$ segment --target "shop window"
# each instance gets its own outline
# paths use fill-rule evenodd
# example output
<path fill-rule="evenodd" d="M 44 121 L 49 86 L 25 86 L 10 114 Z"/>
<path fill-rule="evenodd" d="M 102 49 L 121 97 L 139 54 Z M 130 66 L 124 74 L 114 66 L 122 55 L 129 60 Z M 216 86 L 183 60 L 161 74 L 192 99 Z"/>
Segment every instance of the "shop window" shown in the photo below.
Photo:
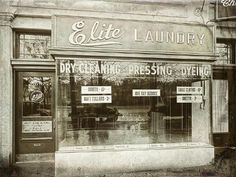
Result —
<path fill-rule="evenodd" d="M 49 59 L 49 52 L 48 50 L 50 46 L 51 40 L 50 34 L 48 33 L 30 33 L 20 32 L 16 32 L 16 39 L 15 52 L 15 56 L 16 58 L 25 59 Z"/>
<path fill-rule="evenodd" d="M 228 81 L 226 80 L 213 80 L 213 91 L 212 89 L 213 97 L 213 102 L 212 100 L 213 106 L 213 132 L 216 133 L 227 133 L 229 130 L 229 115 L 228 111 L 229 107 L 228 106 L 229 102 L 228 93 Z"/>
<path fill-rule="evenodd" d="M 219 55 L 219 56 L 216 61 L 215 64 L 235 64 L 235 43 L 234 41 L 220 40 L 221 39 L 217 40 L 216 47 L 216 54 Z"/>
<path fill-rule="evenodd" d="M 91 146 L 129 144 L 175 143 L 184 142 L 190 142 L 193 140 L 192 135 L 193 124 L 198 123 L 200 118 L 209 115 L 209 99 L 209 84 L 210 66 L 187 64 L 175 64 L 148 62 L 111 61 L 89 60 L 76 59 L 74 60 L 61 60 L 57 61 L 58 78 L 57 113 L 57 119 L 59 144 L 59 148 L 71 146 Z M 197 130 L 202 125 L 196 125 L 193 127 Z M 207 124 L 208 117 L 205 120 Z M 195 136 L 199 137 L 199 133 Z"/>

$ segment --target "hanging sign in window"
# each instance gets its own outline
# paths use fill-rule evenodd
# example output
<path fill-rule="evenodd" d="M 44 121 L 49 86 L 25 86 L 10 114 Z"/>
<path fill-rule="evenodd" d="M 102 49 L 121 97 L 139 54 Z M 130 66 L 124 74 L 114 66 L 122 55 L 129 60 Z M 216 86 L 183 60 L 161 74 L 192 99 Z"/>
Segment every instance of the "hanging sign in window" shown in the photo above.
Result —
<path fill-rule="evenodd" d="M 81 94 L 111 94 L 112 90 L 111 86 L 81 86 Z"/>
<path fill-rule="evenodd" d="M 184 87 L 178 86 L 177 89 L 177 94 L 202 94 L 203 92 L 203 88 L 201 87 Z"/>
<path fill-rule="evenodd" d="M 112 103 L 112 96 L 110 95 L 85 95 L 81 96 L 81 102 L 84 104 L 101 103 Z"/>
<path fill-rule="evenodd" d="M 146 97 L 152 96 L 150 97 L 160 96 L 160 89 L 133 89 L 132 92 L 132 96 L 135 97 L 144 97 L 148 96 Z"/>
<path fill-rule="evenodd" d="M 203 99 L 201 95 L 177 95 L 177 103 L 202 103 L 203 101 Z"/>

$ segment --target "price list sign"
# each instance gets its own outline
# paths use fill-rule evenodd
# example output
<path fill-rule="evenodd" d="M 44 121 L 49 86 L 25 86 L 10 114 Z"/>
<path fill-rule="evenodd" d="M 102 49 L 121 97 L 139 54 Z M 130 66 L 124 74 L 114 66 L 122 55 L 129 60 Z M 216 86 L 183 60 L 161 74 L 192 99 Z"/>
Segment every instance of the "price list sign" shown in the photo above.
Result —
<path fill-rule="evenodd" d="M 203 101 L 202 95 L 203 93 L 203 88 L 201 87 L 184 87 L 178 86 L 177 89 L 177 94 L 181 94 L 179 95 L 177 95 L 177 103 L 202 103 Z"/>

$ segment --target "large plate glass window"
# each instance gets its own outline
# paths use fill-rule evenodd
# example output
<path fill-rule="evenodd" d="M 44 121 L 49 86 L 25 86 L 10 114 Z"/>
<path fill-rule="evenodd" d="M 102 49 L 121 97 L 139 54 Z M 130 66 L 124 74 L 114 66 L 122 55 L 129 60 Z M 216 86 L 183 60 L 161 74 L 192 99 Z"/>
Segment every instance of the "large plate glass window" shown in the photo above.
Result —
<path fill-rule="evenodd" d="M 76 60 L 57 60 L 57 85 L 58 89 L 57 102 L 57 117 L 59 149 L 71 146 L 97 146 L 127 144 L 148 144 L 189 142 L 193 141 L 192 132 L 196 132 L 200 125 L 193 126 L 193 119 L 196 125 L 200 116 L 205 116 L 208 123 L 210 113 L 209 104 L 209 81 L 211 69 L 209 65 L 197 64 L 176 64 L 152 62 L 143 62 L 107 60 L 74 59 Z"/>

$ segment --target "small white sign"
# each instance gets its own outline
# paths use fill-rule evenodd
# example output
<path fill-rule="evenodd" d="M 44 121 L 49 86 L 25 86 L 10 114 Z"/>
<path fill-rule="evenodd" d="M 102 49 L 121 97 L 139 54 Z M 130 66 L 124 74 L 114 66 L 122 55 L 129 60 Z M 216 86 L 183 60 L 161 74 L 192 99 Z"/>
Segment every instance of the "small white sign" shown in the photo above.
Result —
<path fill-rule="evenodd" d="M 177 94 L 202 94 L 203 92 L 203 88 L 201 87 L 187 87 L 177 86 Z"/>
<path fill-rule="evenodd" d="M 112 89 L 111 86 L 81 86 L 81 94 L 110 94 L 112 93 Z"/>
<path fill-rule="evenodd" d="M 100 103 L 112 103 L 112 96 L 110 95 L 85 95 L 87 96 L 83 95 L 85 96 L 81 96 L 81 102 L 85 104 Z"/>
<path fill-rule="evenodd" d="M 201 95 L 177 95 L 177 103 L 202 103 L 203 101 L 203 99 Z"/>
<path fill-rule="evenodd" d="M 135 97 L 151 97 L 160 96 L 160 89 L 133 89 L 132 92 L 132 96 Z"/>
<path fill-rule="evenodd" d="M 23 121 L 22 124 L 22 133 L 48 133 L 52 132 L 52 121 Z"/>

